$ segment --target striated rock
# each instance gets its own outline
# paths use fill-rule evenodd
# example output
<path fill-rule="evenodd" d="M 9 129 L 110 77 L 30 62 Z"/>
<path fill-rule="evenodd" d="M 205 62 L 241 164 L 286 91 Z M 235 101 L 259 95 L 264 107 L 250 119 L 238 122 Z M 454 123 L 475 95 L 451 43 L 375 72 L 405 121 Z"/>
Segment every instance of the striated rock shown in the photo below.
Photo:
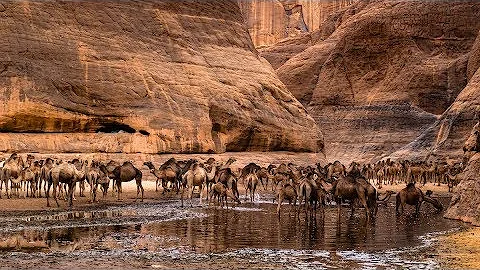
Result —
<path fill-rule="evenodd" d="M 262 55 L 272 63 L 281 79 L 292 93 L 302 102 L 324 132 L 326 144 L 326 153 L 329 159 L 349 160 L 354 159 L 361 160 L 385 156 L 411 142 L 438 119 L 454 101 L 467 84 L 467 65 L 472 65 L 470 53 L 480 27 L 480 3 L 476 2 L 422 1 L 358 1 L 344 10 L 329 17 L 319 30 L 286 41 L 262 51 Z"/>
<path fill-rule="evenodd" d="M 323 142 L 321 133 L 303 107 L 287 90 L 268 63 L 258 56 L 243 22 L 243 18 L 235 1 L 144 1 L 3 1 L 0 16 L 2 37 L 0 41 L 0 109 L 1 151 L 125 152 L 204 152 L 284 150 L 299 151 L 322 151 Z"/>
<path fill-rule="evenodd" d="M 480 142 L 479 127 L 480 121 L 475 126 L 468 140 L 466 141 L 464 149 L 468 151 L 466 157 L 471 155 L 470 151 L 473 152 L 471 157 L 464 171 L 457 176 L 461 179 L 460 183 L 456 186 L 454 191 L 455 193 L 452 199 L 449 207 L 444 216 L 451 219 L 456 219 L 471 223 L 476 226 L 480 226 L 480 198 L 478 194 L 480 191 L 480 148 Z"/>
<path fill-rule="evenodd" d="M 461 158 L 464 153 L 463 149 L 468 151 L 472 150 L 463 148 L 464 142 L 470 137 L 472 126 L 474 126 L 479 116 L 480 110 L 480 68 L 477 67 L 477 71 L 453 103 L 432 126 L 425 130 L 420 136 L 410 143 L 391 155 L 392 158 L 424 159 L 429 158 L 433 159 L 440 158 L 448 158 L 457 159 Z M 478 37 L 476 43 L 472 48 L 479 48 L 480 40 Z M 475 65 L 474 62 L 470 61 L 470 64 Z M 476 51 L 472 50 L 472 56 Z"/>
<path fill-rule="evenodd" d="M 257 0 L 253 1 L 247 0 L 237 0 L 252 38 L 253 42 L 256 47 L 260 47 L 272 45 L 285 38 L 298 36 L 303 33 L 311 32 L 317 30 L 324 21 L 332 14 L 340 10 L 353 3 L 353 0 L 329 0 L 325 1 L 311 0 Z"/>
<path fill-rule="evenodd" d="M 480 66 L 480 31 L 475 42 L 473 46 L 469 57 L 467 71 L 467 75 L 469 80 L 471 79 Z"/>

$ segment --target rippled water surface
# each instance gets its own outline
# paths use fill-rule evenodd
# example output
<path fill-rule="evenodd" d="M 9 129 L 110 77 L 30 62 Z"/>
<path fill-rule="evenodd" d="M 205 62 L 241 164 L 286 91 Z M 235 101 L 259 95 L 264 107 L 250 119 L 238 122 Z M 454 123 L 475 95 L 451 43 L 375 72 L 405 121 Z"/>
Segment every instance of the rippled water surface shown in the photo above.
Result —
<path fill-rule="evenodd" d="M 393 201 L 386 206 L 380 206 L 376 220 L 367 222 L 361 209 L 357 209 L 352 217 L 347 207 L 343 208 L 342 217 L 338 219 L 336 206 L 327 206 L 323 217 L 319 211 L 316 220 L 306 221 L 304 213 L 296 217 L 291 206 L 284 205 L 279 220 L 275 211 L 277 206 L 267 201 L 226 209 L 207 207 L 181 208 L 177 202 L 168 201 L 155 203 L 135 204 L 124 206 L 107 206 L 84 208 L 71 211 L 48 211 L 5 213 L 0 216 L 0 262 L 3 267 L 30 268 L 33 264 L 38 268 L 109 268 L 113 267 L 140 268 L 169 268 L 173 267 L 192 268 L 287 268 L 295 269 L 314 268 L 436 268 L 434 260 L 414 261 L 408 255 L 419 246 L 428 244 L 428 239 L 436 234 L 458 228 L 460 224 L 454 221 L 446 220 L 430 206 L 424 204 L 419 218 L 412 215 L 413 209 L 407 208 L 406 214 L 396 218 Z M 441 201 L 447 206 L 448 198 Z"/>

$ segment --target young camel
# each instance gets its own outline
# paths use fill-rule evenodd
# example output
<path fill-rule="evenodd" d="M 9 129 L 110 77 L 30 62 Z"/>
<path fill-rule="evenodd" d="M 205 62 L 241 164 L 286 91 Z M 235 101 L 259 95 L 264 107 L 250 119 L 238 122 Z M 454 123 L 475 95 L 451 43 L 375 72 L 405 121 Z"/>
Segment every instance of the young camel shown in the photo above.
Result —
<path fill-rule="evenodd" d="M 216 197 L 218 201 L 218 203 L 222 208 L 225 204 L 228 210 L 228 203 L 227 198 L 231 198 L 234 202 L 240 203 L 240 200 L 234 196 L 230 190 L 223 184 L 219 182 L 215 184 L 211 187 L 210 194 L 210 201 L 215 199 Z"/>

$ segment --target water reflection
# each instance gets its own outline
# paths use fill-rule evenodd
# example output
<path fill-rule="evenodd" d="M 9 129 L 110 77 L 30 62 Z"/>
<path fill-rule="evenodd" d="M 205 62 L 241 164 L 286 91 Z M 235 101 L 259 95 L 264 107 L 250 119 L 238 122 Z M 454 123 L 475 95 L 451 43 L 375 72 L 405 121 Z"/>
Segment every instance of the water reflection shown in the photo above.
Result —
<path fill-rule="evenodd" d="M 318 214 L 316 220 L 306 220 L 304 215 L 299 219 L 289 211 L 283 211 L 279 220 L 276 214 L 275 205 L 267 203 L 260 204 L 247 204 L 238 209 L 202 208 L 180 208 L 174 204 L 160 204 L 58 213 L 39 213 L 34 215 L 0 218 L 0 248 L 2 252 L 15 251 L 32 252 L 117 251 L 121 253 L 134 251 L 151 252 L 182 247 L 195 253 L 216 254 L 228 252 L 254 249 L 269 250 L 309 250 L 328 251 L 314 255 L 303 255 L 303 262 L 318 262 L 319 257 L 325 256 L 333 260 L 338 255 L 337 251 L 376 252 L 397 248 L 407 247 L 420 244 L 419 236 L 438 231 L 444 231 L 460 226 L 457 222 L 443 219 L 441 213 L 436 213 L 433 209 L 423 208 L 422 214 L 417 217 L 410 215 L 396 217 L 393 205 L 381 207 L 375 220 L 368 223 L 362 211 L 357 210 L 354 215 L 349 215 L 349 211 L 344 211 L 339 221 L 335 207 L 327 207 L 324 216 Z M 445 198 L 443 202 L 446 206 L 448 202 Z"/>

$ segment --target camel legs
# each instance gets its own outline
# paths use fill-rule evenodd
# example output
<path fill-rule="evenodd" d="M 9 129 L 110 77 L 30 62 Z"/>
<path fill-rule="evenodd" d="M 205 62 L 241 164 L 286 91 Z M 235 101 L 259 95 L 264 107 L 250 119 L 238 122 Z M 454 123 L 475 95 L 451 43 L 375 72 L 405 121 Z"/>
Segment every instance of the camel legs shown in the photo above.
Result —
<path fill-rule="evenodd" d="M 117 200 L 120 201 L 121 199 L 120 195 L 122 192 L 121 185 L 121 181 L 117 180 L 116 179 L 117 194 Z"/>
<path fill-rule="evenodd" d="M 284 197 L 281 191 L 278 195 L 278 203 L 277 210 L 278 218 L 280 218 L 280 211 L 281 205 L 283 201 Z"/>
<path fill-rule="evenodd" d="M 419 201 L 415 206 L 415 215 L 418 216 L 419 214 L 420 208 L 422 204 L 422 201 Z"/>
<path fill-rule="evenodd" d="M 135 201 L 137 201 L 138 197 L 138 196 L 141 190 L 142 197 L 141 195 L 141 202 L 143 202 L 144 198 L 144 189 L 142 185 L 141 180 L 136 180 L 137 188 L 137 193 Z"/>
<path fill-rule="evenodd" d="M 400 200 L 396 200 L 396 213 L 397 215 L 401 215 L 403 213 L 404 203 L 403 204 Z M 402 211 L 399 211 L 399 207 L 400 209 Z"/>

